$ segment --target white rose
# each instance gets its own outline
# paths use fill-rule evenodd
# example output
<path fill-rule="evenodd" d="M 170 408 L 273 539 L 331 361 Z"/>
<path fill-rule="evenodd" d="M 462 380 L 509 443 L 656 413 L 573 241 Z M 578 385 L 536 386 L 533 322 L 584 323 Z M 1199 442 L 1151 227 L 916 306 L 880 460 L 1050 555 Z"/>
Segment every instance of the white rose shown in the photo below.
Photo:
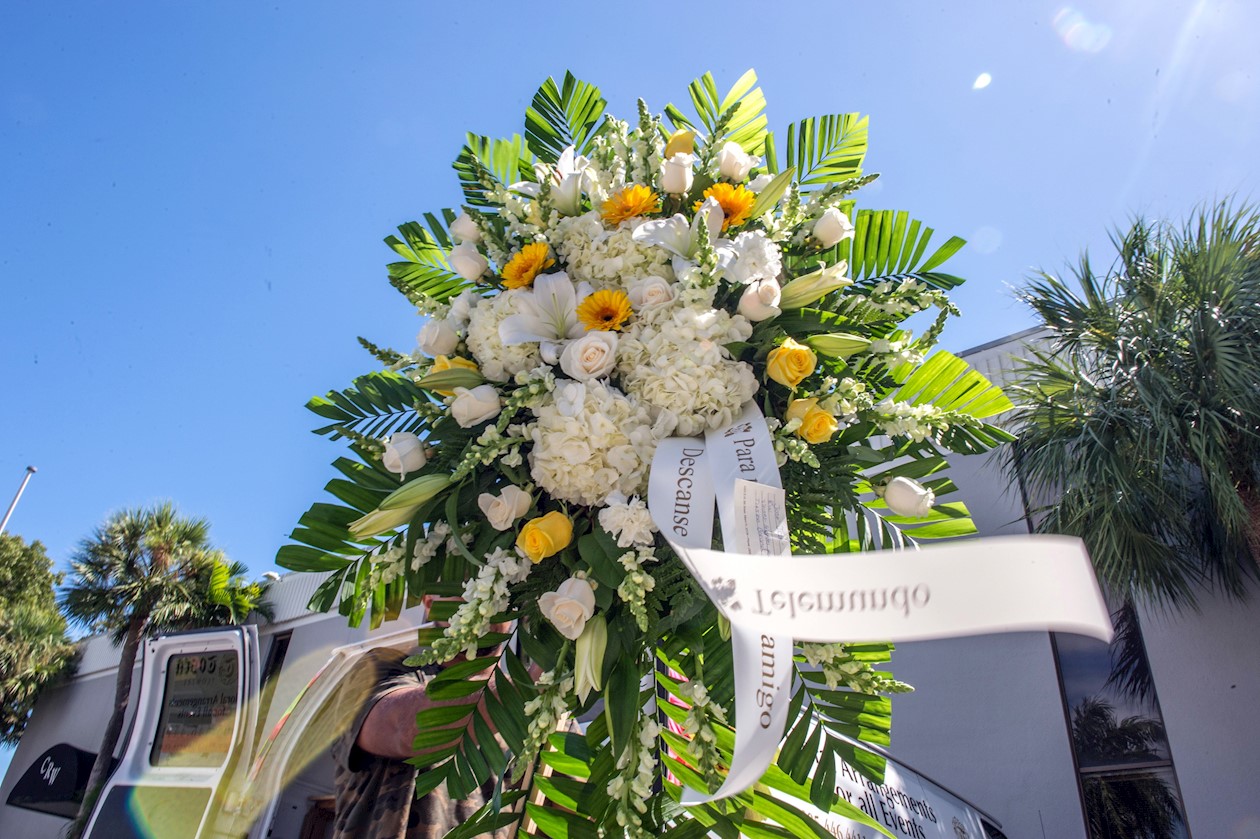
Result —
<path fill-rule="evenodd" d="M 922 518 L 930 515 L 935 498 L 934 492 L 911 479 L 898 476 L 890 481 L 884 491 L 884 499 L 890 510 L 897 515 L 914 518 Z"/>
<path fill-rule="evenodd" d="M 447 256 L 447 260 L 454 271 L 464 279 L 473 282 L 478 281 L 488 268 L 488 261 L 471 242 L 462 242 L 454 247 Z"/>
<path fill-rule="evenodd" d="M 665 192 L 671 194 L 684 194 L 689 191 L 692 185 L 693 177 L 692 167 L 695 160 L 695 155 L 681 152 L 675 154 L 662 162 L 661 183 L 661 189 Z"/>
<path fill-rule="evenodd" d="M 773 279 L 763 279 L 747 287 L 739 301 L 737 311 L 750 321 L 758 322 L 778 316 L 781 312 L 779 306 L 781 291 L 778 282 Z"/>
<path fill-rule="evenodd" d="M 430 356 L 447 355 L 453 354 L 459 342 L 459 336 L 446 320 L 430 319 L 421 329 L 417 336 L 417 342 L 421 351 Z"/>
<path fill-rule="evenodd" d="M 532 498 L 529 493 L 513 485 L 509 485 L 497 496 L 482 492 L 478 497 L 478 505 L 489 522 L 496 530 L 503 531 L 510 529 L 515 521 L 523 516 L 529 509 L 532 503 Z"/>
<path fill-rule="evenodd" d="M 723 146 L 716 157 L 721 175 L 734 181 L 740 182 L 744 180 L 758 160 L 747 154 L 738 143 L 728 141 Z"/>
<path fill-rule="evenodd" d="M 496 416 L 501 412 L 501 405 L 498 393 L 493 385 L 483 384 L 471 389 L 459 387 L 454 389 L 455 396 L 450 406 L 451 415 L 461 427 L 469 428 Z"/>
<path fill-rule="evenodd" d="M 812 230 L 812 235 L 818 240 L 823 248 L 829 248 L 846 238 L 852 238 L 855 234 L 855 229 L 849 218 L 839 210 L 833 207 L 827 209 L 815 223 Z"/>
<path fill-rule="evenodd" d="M 747 186 L 747 189 L 754 193 L 759 193 L 773 181 L 774 176 L 770 174 L 761 174 L 750 181 Z"/>
<path fill-rule="evenodd" d="M 628 297 L 633 309 L 637 311 L 669 303 L 673 301 L 676 295 L 672 285 L 662 277 L 656 276 L 649 276 L 640 279 L 631 284 L 627 291 Z"/>
<path fill-rule="evenodd" d="M 397 432 L 391 436 L 385 445 L 385 449 L 382 459 L 382 464 L 388 471 L 404 476 L 409 472 L 417 471 L 425 465 L 427 461 L 423 443 L 416 434 L 408 432 Z"/>
<path fill-rule="evenodd" d="M 482 237 L 479 229 L 473 219 L 466 212 L 462 212 L 451 224 L 448 230 L 457 242 L 466 242 L 475 243 L 480 241 Z"/>
<path fill-rule="evenodd" d="M 592 331 L 585 335 L 568 343 L 560 355 L 559 364 L 564 373 L 576 380 L 583 382 L 605 377 L 611 373 L 615 367 L 617 340 L 616 332 Z"/>
<path fill-rule="evenodd" d="M 582 633 L 587 621 L 594 615 L 595 601 L 593 588 L 587 580 L 576 577 L 571 577 L 560 585 L 557 591 L 544 593 L 539 599 L 539 606 L 542 613 L 556 628 L 562 635 L 571 640 L 576 640 Z"/>

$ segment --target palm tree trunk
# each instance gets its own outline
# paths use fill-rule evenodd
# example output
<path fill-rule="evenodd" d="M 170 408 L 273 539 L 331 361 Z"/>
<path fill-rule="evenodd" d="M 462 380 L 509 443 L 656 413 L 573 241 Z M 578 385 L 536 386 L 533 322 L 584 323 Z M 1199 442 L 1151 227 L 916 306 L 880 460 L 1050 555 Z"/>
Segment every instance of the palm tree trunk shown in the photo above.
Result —
<path fill-rule="evenodd" d="M 121 732 L 130 694 L 134 667 L 138 652 L 145 620 L 143 616 L 132 616 L 125 638 L 119 662 L 113 710 L 103 736 L 101 745 L 89 776 L 82 804 L 74 822 L 68 831 L 67 839 L 77 839 L 81 836 L 93 807 L 107 779 L 113 754 Z"/>

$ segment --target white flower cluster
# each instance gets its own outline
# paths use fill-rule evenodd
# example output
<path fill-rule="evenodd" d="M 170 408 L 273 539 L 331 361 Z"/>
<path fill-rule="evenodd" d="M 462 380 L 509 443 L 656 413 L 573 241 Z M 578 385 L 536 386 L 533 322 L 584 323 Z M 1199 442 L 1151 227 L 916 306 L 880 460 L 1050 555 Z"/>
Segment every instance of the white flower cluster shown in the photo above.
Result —
<path fill-rule="evenodd" d="M 466 341 L 469 350 L 477 361 L 485 378 L 494 382 L 506 382 L 516 374 L 536 368 L 541 362 L 538 345 L 529 343 L 505 345 L 501 339 L 500 326 L 507 317 L 517 314 L 515 296 L 513 292 L 506 293 L 483 299 L 471 310 Z"/>
<path fill-rule="evenodd" d="M 627 572 L 617 589 L 618 597 L 627 607 L 642 631 L 648 631 L 648 616 L 646 608 L 646 594 L 655 589 L 656 579 L 643 568 L 645 564 L 656 559 L 654 552 L 650 548 L 642 549 L 628 552 L 619 557 L 618 561 Z"/>
<path fill-rule="evenodd" d="M 419 570 L 435 557 L 452 532 L 451 526 L 445 521 L 433 524 L 423 539 L 417 539 L 414 546 L 410 567 L 413 572 Z"/>
<path fill-rule="evenodd" d="M 859 660 L 849 653 L 843 643 L 801 643 L 801 651 L 808 664 L 821 670 L 829 689 L 845 686 L 855 691 L 867 693 L 901 693 L 913 691 L 910 686 L 893 678 L 887 673 L 874 669 L 869 662 Z"/>
<path fill-rule="evenodd" d="M 618 546 L 624 548 L 636 546 L 650 546 L 653 542 L 653 535 L 657 530 L 644 501 L 638 497 L 627 499 L 623 493 L 615 492 L 605 499 L 605 507 L 599 511 L 598 518 L 601 527 L 612 536 L 616 537 Z"/>
<path fill-rule="evenodd" d="M 623 751 L 616 764 L 617 773 L 608 784 L 607 793 L 614 800 L 616 809 L 616 821 L 634 837 L 647 837 L 651 835 L 643 831 L 641 815 L 646 813 L 648 803 L 652 797 L 657 765 L 657 740 L 660 735 L 660 727 L 650 716 L 641 716 L 631 747 Z M 628 771 L 633 762 L 635 768 L 632 776 Z"/>
<path fill-rule="evenodd" d="M 485 556 L 485 562 L 476 575 L 467 581 L 462 595 L 463 601 L 450 620 L 448 630 L 421 656 L 427 661 L 446 661 L 461 651 L 470 659 L 475 656 L 478 640 L 489 628 L 491 618 L 507 609 L 510 601 L 510 587 L 525 580 L 533 566 L 529 560 L 502 548 L 498 548 Z"/>
<path fill-rule="evenodd" d="M 724 710 L 710 698 L 705 687 L 701 681 L 694 679 L 680 684 L 679 696 L 692 703 L 682 723 L 683 731 L 691 737 L 688 747 L 696 769 L 705 777 L 712 789 L 723 781 L 718 768 L 723 762 L 718 750 L 711 720 L 725 723 L 726 717 Z"/>
<path fill-rule="evenodd" d="M 561 720 L 567 713 L 567 697 L 574 691 L 574 678 L 570 675 L 561 677 L 554 671 L 544 671 L 534 683 L 540 692 L 524 704 L 524 711 L 529 721 L 525 744 L 516 761 L 512 780 L 517 781 L 532 764 L 549 737 L 556 731 Z"/>
<path fill-rule="evenodd" d="M 529 458 L 531 475 L 538 485 L 556 499 L 586 505 L 595 505 L 607 498 L 610 488 L 627 495 L 639 494 L 644 490 L 648 469 L 658 440 L 665 435 L 655 430 L 647 408 L 611 387 L 597 380 L 584 383 L 573 382 L 566 390 L 572 401 L 552 403 L 535 409 L 536 420 L 526 428 L 533 445 Z"/>
<path fill-rule="evenodd" d="M 633 229 L 643 223 L 643 219 L 633 219 L 612 230 L 606 229 L 598 212 L 592 211 L 580 216 L 561 219 L 551 233 L 552 245 L 563 260 L 568 274 L 575 282 L 589 282 L 595 289 L 608 288 L 626 290 L 635 280 L 648 276 L 672 277 L 669 254 L 662 249 L 633 240 Z"/>
<path fill-rule="evenodd" d="M 758 383 L 749 365 L 732 359 L 724 344 L 747 340 L 752 330 L 751 324 L 740 315 L 732 315 L 723 310 L 699 310 L 685 307 L 673 309 L 665 319 L 640 325 L 619 343 L 618 366 L 626 392 L 666 417 L 679 435 L 689 435 L 730 423 L 743 405 L 758 390 Z"/>
<path fill-rule="evenodd" d="M 905 402 L 885 401 L 874 407 L 879 413 L 878 424 L 882 432 L 890 436 L 902 435 L 918 442 L 948 430 L 949 426 L 940 408 L 930 404 L 915 405 Z"/>

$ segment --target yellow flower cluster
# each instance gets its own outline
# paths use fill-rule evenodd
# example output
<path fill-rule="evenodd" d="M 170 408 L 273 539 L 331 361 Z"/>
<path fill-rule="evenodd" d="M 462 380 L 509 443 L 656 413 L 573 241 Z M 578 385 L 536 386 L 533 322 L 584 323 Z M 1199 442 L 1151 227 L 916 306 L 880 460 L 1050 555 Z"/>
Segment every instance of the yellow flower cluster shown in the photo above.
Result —
<path fill-rule="evenodd" d="M 705 190 L 703 194 L 704 198 L 715 198 L 724 213 L 722 232 L 742 225 L 748 221 L 757 196 L 742 185 L 735 185 L 727 183 L 717 183 Z M 698 210 L 704 201 L 696 201 L 694 209 Z"/>
<path fill-rule="evenodd" d="M 626 186 L 603 203 L 601 216 L 609 225 L 615 225 L 634 217 L 658 212 L 661 206 L 659 196 L 647 186 L 634 184 Z"/>

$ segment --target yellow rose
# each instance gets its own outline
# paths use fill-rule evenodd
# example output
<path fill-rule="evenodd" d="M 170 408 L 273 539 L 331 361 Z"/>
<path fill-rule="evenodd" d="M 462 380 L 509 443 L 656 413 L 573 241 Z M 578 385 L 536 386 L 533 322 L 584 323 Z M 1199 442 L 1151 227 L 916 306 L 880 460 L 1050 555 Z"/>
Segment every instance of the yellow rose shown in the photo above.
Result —
<path fill-rule="evenodd" d="M 788 387 L 794 388 L 813 372 L 816 365 L 816 355 L 811 349 L 787 337 L 783 344 L 770 352 L 767 361 L 767 374 L 773 380 Z"/>
<path fill-rule="evenodd" d="M 461 368 L 470 370 L 476 372 L 480 372 L 477 364 L 471 360 L 460 357 L 448 357 L 444 355 L 437 355 L 429 371 L 435 373 L 456 368 Z M 449 397 L 454 395 L 454 391 L 444 391 L 435 391 L 441 395 Z"/>
<path fill-rule="evenodd" d="M 827 442 L 838 429 L 838 423 L 830 413 L 817 406 L 818 398 L 792 400 L 786 412 L 786 418 L 790 421 L 798 418 L 801 422 L 795 433 L 812 445 Z"/>
<path fill-rule="evenodd" d="M 534 564 L 559 552 L 572 542 L 573 525 L 571 520 L 562 513 L 553 510 L 538 518 L 532 519 L 523 526 L 516 540 L 516 545 Z"/>

